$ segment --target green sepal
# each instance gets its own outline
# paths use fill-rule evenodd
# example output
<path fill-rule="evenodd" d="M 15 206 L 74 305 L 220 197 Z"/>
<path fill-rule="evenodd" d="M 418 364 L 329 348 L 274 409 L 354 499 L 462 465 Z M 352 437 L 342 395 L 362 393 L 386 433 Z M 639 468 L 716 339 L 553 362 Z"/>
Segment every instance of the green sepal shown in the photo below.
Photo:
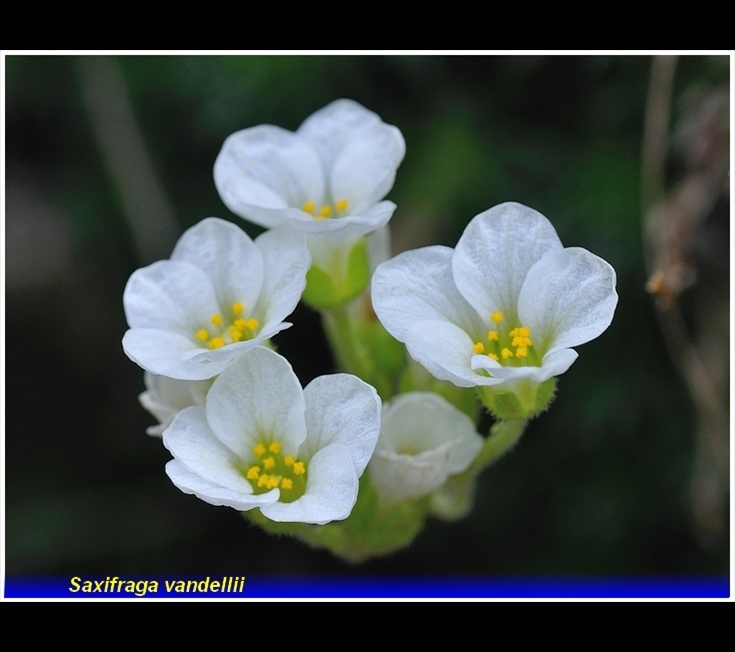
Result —
<path fill-rule="evenodd" d="M 312 264 L 306 276 L 307 283 L 301 299 L 318 310 L 333 309 L 342 306 L 362 293 L 366 288 L 370 279 L 370 270 L 365 239 L 363 238 L 352 248 L 348 256 L 346 267 L 336 262 L 329 271 Z"/>
<path fill-rule="evenodd" d="M 381 507 L 376 492 L 371 486 L 366 472 L 360 480 L 360 487 L 357 501 L 350 516 L 346 520 L 319 526 L 310 526 L 296 533 L 297 538 L 313 546 L 326 548 L 336 555 L 347 561 L 357 563 L 374 556 L 386 555 L 409 545 L 422 529 L 428 511 L 429 497 L 414 501 L 406 501 L 395 506 Z"/>
<path fill-rule="evenodd" d="M 554 397 L 556 389 L 556 378 L 551 378 L 539 384 L 529 379 L 524 379 L 509 387 L 504 385 L 499 388 L 491 386 L 483 386 L 477 389 L 482 402 L 497 419 L 508 420 L 530 419 L 548 409 Z"/>

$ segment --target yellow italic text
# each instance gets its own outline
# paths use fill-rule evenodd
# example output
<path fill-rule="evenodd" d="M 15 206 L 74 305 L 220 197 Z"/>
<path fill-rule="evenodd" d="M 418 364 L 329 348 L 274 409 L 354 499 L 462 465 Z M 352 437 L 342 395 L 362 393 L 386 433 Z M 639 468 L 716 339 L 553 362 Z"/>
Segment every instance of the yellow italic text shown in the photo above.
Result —
<path fill-rule="evenodd" d="M 216 349 L 229 344 L 252 339 L 257 333 L 260 327 L 258 320 L 252 317 L 247 319 L 244 304 L 240 302 L 234 302 L 224 316 L 220 313 L 216 313 L 211 316 L 208 324 L 196 331 L 195 338 L 201 345 L 211 349 Z"/>

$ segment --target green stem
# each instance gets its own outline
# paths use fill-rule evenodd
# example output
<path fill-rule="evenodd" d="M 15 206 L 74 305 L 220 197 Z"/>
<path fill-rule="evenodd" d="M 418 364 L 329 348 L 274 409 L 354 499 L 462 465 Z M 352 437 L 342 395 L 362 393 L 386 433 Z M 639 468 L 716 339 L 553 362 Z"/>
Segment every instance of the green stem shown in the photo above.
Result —
<path fill-rule="evenodd" d="M 322 310 L 321 312 L 325 331 L 339 365 L 344 370 L 363 378 L 363 371 L 360 358 L 353 336 L 351 324 L 346 305 L 329 310 Z"/>
<path fill-rule="evenodd" d="M 476 473 L 493 463 L 509 450 L 517 443 L 525 429 L 527 422 L 524 418 L 515 420 L 501 420 L 496 422 L 492 427 L 482 449 L 470 468 L 470 470 Z"/>

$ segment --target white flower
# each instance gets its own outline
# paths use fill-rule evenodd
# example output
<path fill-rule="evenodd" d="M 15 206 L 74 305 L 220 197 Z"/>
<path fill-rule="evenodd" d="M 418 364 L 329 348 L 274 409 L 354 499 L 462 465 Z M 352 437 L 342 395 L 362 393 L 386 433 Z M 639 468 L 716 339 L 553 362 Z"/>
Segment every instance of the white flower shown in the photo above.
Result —
<path fill-rule="evenodd" d="M 433 375 L 461 387 L 513 385 L 524 380 L 540 383 L 567 370 L 578 356 L 572 348 L 597 337 L 610 325 L 617 302 L 614 269 L 604 260 L 579 247 L 564 248 L 550 222 L 540 212 L 510 201 L 481 213 L 468 224 L 455 249 L 434 246 L 407 252 L 379 266 L 373 278 L 372 295 L 375 311 L 388 332 L 405 344 L 410 354 Z"/>
<path fill-rule="evenodd" d="M 482 448 L 483 440 L 477 432 L 471 419 L 437 394 L 429 392 L 412 392 L 397 396 L 383 408 L 381 434 L 369 466 L 370 480 L 385 505 L 425 496 L 439 488 L 450 476 L 466 470 Z"/>
<path fill-rule="evenodd" d="M 379 116 L 351 100 L 343 99 L 332 103 L 310 116 L 295 133 L 270 125 L 261 125 L 236 132 L 226 139 L 214 165 L 214 180 L 223 202 L 237 215 L 268 228 L 286 225 L 308 235 L 314 265 L 328 271 L 336 265 L 346 265 L 346 256 L 359 239 L 388 222 L 396 206 L 390 201 L 380 201 L 392 187 L 397 169 L 405 153 L 405 144 L 399 129 L 382 122 Z"/>
<path fill-rule="evenodd" d="M 177 244 L 170 260 L 156 262 L 132 273 L 122 297 L 129 328 L 123 338 L 123 347 L 127 355 L 143 368 L 155 374 L 183 380 L 204 380 L 219 374 L 233 357 L 262 343 L 291 324 L 283 321 L 294 309 L 303 291 L 310 259 L 303 236 L 287 230 L 278 229 L 262 234 L 254 242 L 237 226 L 216 218 L 208 218 L 186 231 Z"/>
<path fill-rule="evenodd" d="M 373 452 L 380 430 L 380 400 L 374 389 L 354 376 L 343 374 L 318 377 L 303 390 L 287 361 L 272 351 L 259 347 L 234 360 L 214 382 L 207 396 L 205 407 L 190 407 L 180 412 L 163 435 L 163 443 L 175 458 L 167 464 L 166 472 L 178 488 L 214 505 L 226 505 L 242 511 L 258 508 L 272 521 L 321 524 L 347 518 L 357 499 L 358 482 Z"/>
<path fill-rule="evenodd" d="M 194 381 L 178 380 L 156 375 L 146 371 L 143 377 L 147 390 L 139 395 L 139 400 L 142 406 L 159 421 L 159 425 L 147 427 L 146 431 L 148 435 L 159 436 L 168 427 L 178 412 L 187 407 L 195 405 L 203 405 L 208 391 L 212 384 L 211 380 Z"/>

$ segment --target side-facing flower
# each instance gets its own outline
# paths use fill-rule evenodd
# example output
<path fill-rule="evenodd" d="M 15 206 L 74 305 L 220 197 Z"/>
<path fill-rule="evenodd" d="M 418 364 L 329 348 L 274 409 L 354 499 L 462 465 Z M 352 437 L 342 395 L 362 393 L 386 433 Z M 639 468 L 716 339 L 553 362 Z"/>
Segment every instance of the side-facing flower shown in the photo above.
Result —
<path fill-rule="evenodd" d="M 412 392 L 398 395 L 383 407 L 381 434 L 369 466 L 370 480 L 384 505 L 391 505 L 405 500 L 416 499 L 431 493 L 441 486 L 449 476 L 459 473 L 467 469 L 482 447 L 483 441 L 470 418 L 437 394 L 429 392 Z"/>
<path fill-rule="evenodd" d="M 540 212 L 510 201 L 478 214 L 467 227 L 454 250 L 440 245 L 407 252 L 381 265 L 374 274 L 372 292 L 375 311 L 388 331 L 405 344 L 411 356 L 433 375 L 461 387 L 491 387 L 495 392 L 516 390 L 525 385 L 535 397 L 535 386 L 566 371 L 578 356 L 572 348 L 597 337 L 610 325 L 617 302 L 614 269 L 604 260 L 579 247 L 564 248 L 550 222 Z"/>
<path fill-rule="evenodd" d="M 294 309 L 303 291 L 310 258 L 303 236 L 287 229 L 277 229 L 264 233 L 253 242 L 238 226 L 217 218 L 207 218 L 185 232 L 177 244 L 170 260 L 156 262 L 132 273 L 122 297 L 129 328 L 123 338 L 123 347 L 129 358 L 151 373 L 181 380 L 201 380 L 211 378 L 220 373 L 233 357 L 264 342 L 291 324 L 283 321 Z"/>
<path fill-rule="evenodd" d="M 139 400 L 142 406 L 159 421 L 159 425 L 151 426 L 146 429 L 147 434 L 154 436 L 160 436 L 171 423 L 178 412 L 187 407 L 195 405 L 204 405 L 206 395 L 212 384 L 212 380 L 191 381 L 183 380 L 177 380 L 145 372 L 144 377 L 146 391 L 139 395 Z"/>
<path fill-rule="evenodd" d="M 242 511 L 259 508 L 262 514 L 273 521 L 323 524 L 348 517 L 357 498 L 359 480 L 372 454 L 379 434 L 381 402 L 374 389 L 354 376 L 343 374 L 318 377 L 303 390 L 288 362 L 273 351 L 260 347 L 234 360 L 214 382 L 207 396 L 206 405 L 187 408 L 180 412 L 163 435 L 163 443 L 175 458 L 166 467 L 167 474 L 178 488 L 211 504 L 229 506 Z"/>
<path fill-rule="evenodd" d="M 237 215 L 268 228 L 286 225 L 307 235 L 314 265 L 325 273 L 341 279 L 347 274 L 351 251 L 362 237 L 387 223 L 396 206 L 391 201 L 381 201 L 392 187 L 397 169 L 405 153 L 404 139 L 396 127 L 383 123 L 379 116 L 351 100 L 341 98 L 310 116 L 295 133 L 272 125 L 261 125 L 236 132 L 226 139 L 214 165 L 214 180 L 223 202 Z"/>

